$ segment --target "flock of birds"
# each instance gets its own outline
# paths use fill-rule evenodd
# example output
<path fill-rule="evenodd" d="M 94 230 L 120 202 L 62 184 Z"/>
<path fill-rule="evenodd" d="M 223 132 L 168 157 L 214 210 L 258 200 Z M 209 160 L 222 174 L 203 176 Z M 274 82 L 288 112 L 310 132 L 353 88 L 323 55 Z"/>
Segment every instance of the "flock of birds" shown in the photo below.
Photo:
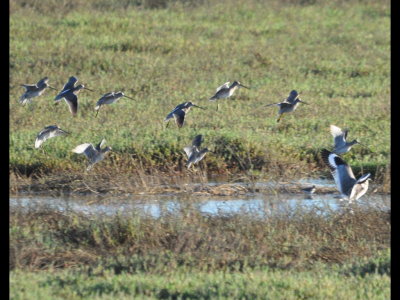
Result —
<path fill-rule="evenodd" d="M 332 151 L 324 149 L 321 152 L 322 159 L 330 169 L 332 175 L 342 198 L 351 201 L 358 199 L 366 193 L 368 189 L 368 184 L 371 174 L 366 174 L 356 179 L 351 168 L 339 155 L 349 152 L 352 147 L 356 144 L 364 145 L 355 139 L 349 143 L 347 140 L 348 130 L 343 130 L 331 124 L 330 129 L 331 133 L 334 138 L 334 147 Z M 83 89 L 93 91 L 82 84 L 76 85 L 78 79 L 72 75 L 54 100 L 57 105 L 64 98 L 72 115 L 76 116 L 78 109 L 78 92 Z M 106 153 L 113 149 L 110 147 L 104 147 L 106 142 L 104 138 L 100 143 L 95 146 L 90 143 L 81 144 L 75 147 L 72 151 L 78 154 L 83 154 L 89 159 L 88 171 L 92 168 L 94 164 L 104 159 Z M 187 156 L 187 168 L 189 168 L 203 159 L 207 152 L 213 152 L 206 148 L 200 149 L 203 139 L 203 135 L 197 135 L 193 140 L 191 145 L 183 148 Z M 32 101 L 32 99 L 43 94 L 46 88 L 56 89 L 48 84 L 49 77 L 45 77 L 32 85 L 25 84 L 21 85 L 25 88 L 25 92 L 19 99 L 20 103 L 24 105 Z M 308 104 L 299 98 L 299 94 L 296 90 L 292 90 L 287 98 L 281 102 L 265 105 L 270 106 L 274 105 L 279 107 L 277 123 L 281 120 L 283 114 L 295 111 L 299 103 Z M 167 122 L 174 117 L 177 128 L 181 128 L 184 124 L 185 118 L 191 107 L 204 108 L 189 102 L 185 102 L 178 105 L 168 114 L 163 121 Z M 250 89 L 237 81 L 232 82 L 234 83 L 227 82 L 217 88 L 215 95 L 208 99 L 211 101 L 216 101 L 222 99 L 231 97 L 238 88 Z M 37 136 L 35 143 L 35 148 L 39 148 L 45 140 L 58 136 L 70 133 L 55 125 L 51 125 L 44 128 Z M 101 107 L 115 102 L 123 96 L 133 100 L 122 92 L 111 92 L 103 95 L 97 102 L 95 107 L 96 117 Z M 315 192 L 315 186 L 313 186 L 302 190 L 310 195 Z"/>

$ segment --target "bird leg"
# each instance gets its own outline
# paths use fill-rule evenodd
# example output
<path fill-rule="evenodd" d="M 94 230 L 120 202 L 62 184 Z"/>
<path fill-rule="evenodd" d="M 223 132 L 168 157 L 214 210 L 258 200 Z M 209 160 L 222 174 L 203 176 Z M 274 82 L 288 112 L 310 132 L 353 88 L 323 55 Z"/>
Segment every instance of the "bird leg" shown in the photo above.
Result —
<path fill-rule="evenodd" d="M 278 123 L 282 117 L 283 114 L 280 114 L 277 120 Z"/>
<path fill-rule="evenodd" d="M 101 106 L 100 104 L 99 108 L 96 113 L 95 117 L 97 118 L 97 116 L 101 107 Z"/>

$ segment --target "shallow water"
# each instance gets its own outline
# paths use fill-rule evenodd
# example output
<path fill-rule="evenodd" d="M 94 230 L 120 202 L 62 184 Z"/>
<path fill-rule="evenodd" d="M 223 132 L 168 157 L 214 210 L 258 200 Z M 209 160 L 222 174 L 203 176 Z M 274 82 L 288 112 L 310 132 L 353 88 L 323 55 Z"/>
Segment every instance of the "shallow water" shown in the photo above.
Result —
<path fill-rule="evenodd" d="M 116 214 L 125 215 L 138 215 L 158 218 L 166 215 L 177 214 L 194 210 L 206 215 L 219 215 L 250 214 L 255 217 L 266 217 L 274 214 L 285 213 L 299 209 L 314 210 L 321 213 L 343 209 L 347 205 L 346 201 L 341 201 L 337 198 L 338 194 L 316 194 L 311 197 L 301 193 L 277 193 L 273 194 L 257 193 L 248 193 L 237 196 L 226 196 L 204 195 L 199 196 L 162 194 L 158 195 L 130 195 L 115 197 L 95 197 L 91 196 L 69 197 L 25 196 L 10 198 L 10 208 L 20 210 L 52 210 L 64 213 L 72 212 L 90 215 L 104 215 L 111 216 Z M 358 200 L 356 205 L 366 208 L 373 208 L 381 210 L 390 210 L 390 195 L 367 194 Z M 304 186 L 315 184 L 319 187 L 334 187 L 334 182 L 322 180 L 305 180 L 298 183 Z M 257 187 L 264 187 L 270 183 L 253 183 Z M 218 183 L 212 182 L 208 186 L 214 186 Z"/>

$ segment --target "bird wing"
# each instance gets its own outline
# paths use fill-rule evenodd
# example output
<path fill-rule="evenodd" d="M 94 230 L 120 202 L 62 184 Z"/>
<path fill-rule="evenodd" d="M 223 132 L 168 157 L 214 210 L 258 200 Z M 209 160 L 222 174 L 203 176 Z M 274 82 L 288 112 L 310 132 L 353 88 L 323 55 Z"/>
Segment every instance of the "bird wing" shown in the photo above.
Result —
<path fill-rule="evenodd" d="M 282 103 L 274 103 L 270 104 L 265 105 L 267 106 L 278 105 L 278 106 Z"/>
<path fill-rule="evenodd" d="M 284 100 L 287 102 L 293 104 L 296 99 L 297 99 L 299 95 L 297 91 L 296 90 L 292 90 L 289 94 L 289 96 Z"/>
<path fill-rule="evenodd" d="M 178 112 L 176 111 L 180 110 L 185 107 L 188 102 L 184 102 L 186 103 L 182 103 L 178 105 L 168 114 L 164 120 L 165 121 L 167 121 L 173 117 L 175 112 Z"/>
<path fill-rule="evenodd" d="M 192 146 L 199 147 L 200 147 L 200 146 L 203 141 L 203 137 L 202 135 L 198 135 L 193 139 L 192 144 Z"/>
<path fill-rule="evenodd" d="M 47 83 L 48 79 L 49 81 L 48 77 L 43 77 L 45 78 L 40 79 L 36 84 L 37 87 L 41 86 L 46 83 Z"/>
<path fill-rule="evenodd" d="M 31 85 L 25 84 L 21 84 L 21 86 L 25 88 L 25 90 L 31 92 L 29 91 L 33 91 L 37 90 L 37 85 Z"/>
<path fill-rule="evenodd" d="M 183 149 L 188 157 L 188 159 L 189 159 L 194 149 L 194 147 L 192 146 L 186 146 L 188 147 L 184 147 Z"/>
<path fill-rule="evenodd" d="M 352 201 L 355 197 L 355 200 L 359 199 L 361 197 L 367 192 L 368 188 L 368 184 L 367 180 L 368 180 L 371 174 L 369 173 L 366 174 L 360 177 L 354 185 L 351 191 L 350 198 Z"/>
<path fill-rule="evenodd" d="M 67 134 L 67 132 L 59 128 L 55 125 L 51 125 L 46 127 L 41 131 L 39 133 L 37 136 L 35 143 L 35 148 L 39 148 L 43 142 L 50 138 L 51 138 L 62 135 Z"/>
<path fill-rule="evenodd" d="M 216 93 L 222 89 L 225 88 L 229 88 L 230 81 L 229 83 L 229 81 L 220 86 L 216 89 Z"/>
<path fill-rule="evenodd" d="M 69 109 L 72 114 L 72 115 L 76 115 L 78 108 L 78 97 L 73 93 L 68 93 L 68 94 L 64 96 L 64 98 L 67 103 L 69 107 Z"/>
<path fill-rule="evenodd" d="M 68 90 L 74 87 L 75 83 L 79 80 L 76 77 L 72 76 L 71 76 L 68 81 L 64 86 L 62 90 L 63 91 Z"/>
<path fill-rule="evenodd" d="M 354 175 L 351 169 L 345 161 L 337 155 L 325 149 L 324 148 L 321 152 L 322 157 L 324 161 L 330 169 L 338 189 L 342 194 L 349 196 L 353 187 L 356 182 Z"/>
<path fill-rule="evenodd" d="M 84 154 L 90 160 L 91 160 L 97 155 L 98 151 L 96 151 L 92 144 L 88 143 L 84 143 L 84 144 L 79 145 L 71 151 L 80 154 Z"/>
<path fill-rule="evenodd" d="M 104 146 L 106 142 L 107 141 L 103 138 L 101 142 L 96 145 L 95 149 L 98 151 L 100 151 L 103 146 Z"/>
<path fill-rule="evenodd" d="M 178 127 L 180 128 L 182 127 L 184 123 L 185 115 L 186 114 L 185 111 L 181 110 L 177 110 L 177 111 L 173 113 L 173 115 L 175 119 L 175 121 Z"/>
<path fill-rule="evenodd" d="M 43 142 L 47 140 L 50 136 L 50 131 L 52 130 L 52 126 L 47 126 L 49 127 L 46 127 L 38 133 L 37 137 L 35 141 L 35 148 L 39 148 Z"/>
<path fill-rule="evenodd" d="M 203 149 L 200 151 L 198 151 L 198 153 L 193 163 L 196 163 L 202 160 L 208 151 L 208 149 Z"/>

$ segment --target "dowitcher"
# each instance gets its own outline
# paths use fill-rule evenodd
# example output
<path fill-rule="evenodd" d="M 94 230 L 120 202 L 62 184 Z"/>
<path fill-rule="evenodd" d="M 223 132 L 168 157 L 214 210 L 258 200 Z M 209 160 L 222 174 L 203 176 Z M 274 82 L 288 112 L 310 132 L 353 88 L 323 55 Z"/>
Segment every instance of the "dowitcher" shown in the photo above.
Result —
<path fill-rule="evenodd" d="M 341 194 L 341 197 L 346 200 L 349 200 L 350 204 L 354 200 L 356 200 L 363 196 L 368 190 L 368 182 L 370 179 L 371 174 L 369 173 L 362 176 L 358 179 L 356 179 L 349 165 L 340 157 L 336 154 L 325 149 L 324 148 L 321 152 L 322 159 L 330 169 L 335 182 L 338 189 Z"/>
<path fill-rule="evenodd" d="M 280 108 L 278 112 L 279 118 L 278 116 L 277 122 L 279 122 L 284 112 L 285 113 L 293 112 L 297 107 L 300 102 L 305 104 L 309 104 L 299 98 L 299 94 L 294 90 L 292 90 L 289 95 L 283 102 L 270 104 L 266 105 L 267 106 L 277 105 Z"/>
<path fill-rule="evenodd" d="M 44 78 L 40 80 L 35 84 L 31 85 L 27 84 L 22 84 L 21 86 L 25 88 L 25 91 L 23 95 L 19 98 L 19 102 L 23 104 L 24 105 L 31 102 L 33 98 L 42 95 L 45 90 L 47 87 L 56 90 L 55 88 L 51 86 L 47 83 L 49 79 L 48 77 L 44 77 Z"/>
<path fill-rule="evenodd" d="M 89 164 L 86 170 L 89 171 L 93 166 L 95 164 L 100 161 L 104 159 L 105 154 L 111 150 L 112 150 L 112 148 L 107 146 L 108 147 L 102 148 L 105 144 L 106 140 L 102 138 L 102 141 L 94 147 L 92 143 L 86 143 L 79 145 L 71 151 L 80 154 L 84 154 L 89 160 Z"/>
<path fill-rule="evenodd" d="M 359 144 L 367 148 L 369 148 L 368 147 L 362 144 L 356 139 L 350 142 L 347 142 L 346 139 L 348 134 L 348 130 L 347 129 L 343 130 L 338 127 L 334 125 L 330 125 L 330 129 L 331 133 L 334 138 L 334 147 L 333 152 L 339 155 L 347 152 L 350 151 L 351 147 L 356 144 Z"/>
<path fill-rule="evenodd" d="M 188 157 L 187 166 L 188 170 L 191 166 L 191 165 L 196 163 L 202 160 L 206 154 L 207 152 L 211 152 L 208 148 L 204 148 L 200 150 L 199 148 L 202 142 L 203 142 L 203 138 L 202 135 L 197 135 L 193 140 L 191 146 L 184 147 L 183 149 L 187 155 Z"/>
<path fill-rule="evenodd" d="M 35 148 L 39 148 L 43 142 L 44 142 L 48 139 L 62 135 L 67 134 L 69 134 L 69 132 L 67 132 L 61 129 L 56 125 L 51 125 L 44 128 L 44 129 L 39 132 L 35 141 Z"/>
<path fill-rule="evenodd" d="M 75 77 L 71 76 L 68 81 L 64 86 L 62 90 L 55 98 L 56 104 L 63 99 L 65 100 L 69 107 L 69 109 L 73 116 L 76 116 L 78 108 L 78 98 L 76 94 L 82 89 L 86 89 L 90 91 L 94 91 L 90 89 L 81 84 L 76 86 L 75 87 L 75 83 L 79 80 Z"/>
<path fill-rule="evenodd" d="M 125 97 L 129 99 L 134 100 L 133 98 L 126 96 L 123 92 L 119 91 L 120 92 L 112 92 L 104 94 L 97 102 L 95 109 L 97 111 L 96 116 L 97 118 L 97 115 L 102 105 L 111 104 L 115 102 L 120 99 L 120 98 Z"/>
<path fill-rule="evenodd" d="M 249 89 L 249 87 L 247 87 L 241 84 L 240 82 L 236 81 L 234 81 L 230 86 L 230 82 L 228 81 L 216 89 L 216 91 L 215 95 L 208 99 L 211 101 L 215 101 L 219 99 L 226 98 L 227 98 L 233 95 L 233 94 L 238 88 L 243 87 Z M 217 103 L 217 111 L 218 109 L 218 101 Z"/>
<path fill-rule="evenodd" d="M 183 126 L 185 118 L 186 113 L 188 113 L 191 107 L 195 107 L 203 109 L 206 109 L 204 108 L 194 104 L 191 102 L 186 102 L 178 105 L 168 114 L 164 120 L 164 122 L 166 122 L 170 120 L 170 119 L 174 117 L 176 123 L 179 129 Z"/>

